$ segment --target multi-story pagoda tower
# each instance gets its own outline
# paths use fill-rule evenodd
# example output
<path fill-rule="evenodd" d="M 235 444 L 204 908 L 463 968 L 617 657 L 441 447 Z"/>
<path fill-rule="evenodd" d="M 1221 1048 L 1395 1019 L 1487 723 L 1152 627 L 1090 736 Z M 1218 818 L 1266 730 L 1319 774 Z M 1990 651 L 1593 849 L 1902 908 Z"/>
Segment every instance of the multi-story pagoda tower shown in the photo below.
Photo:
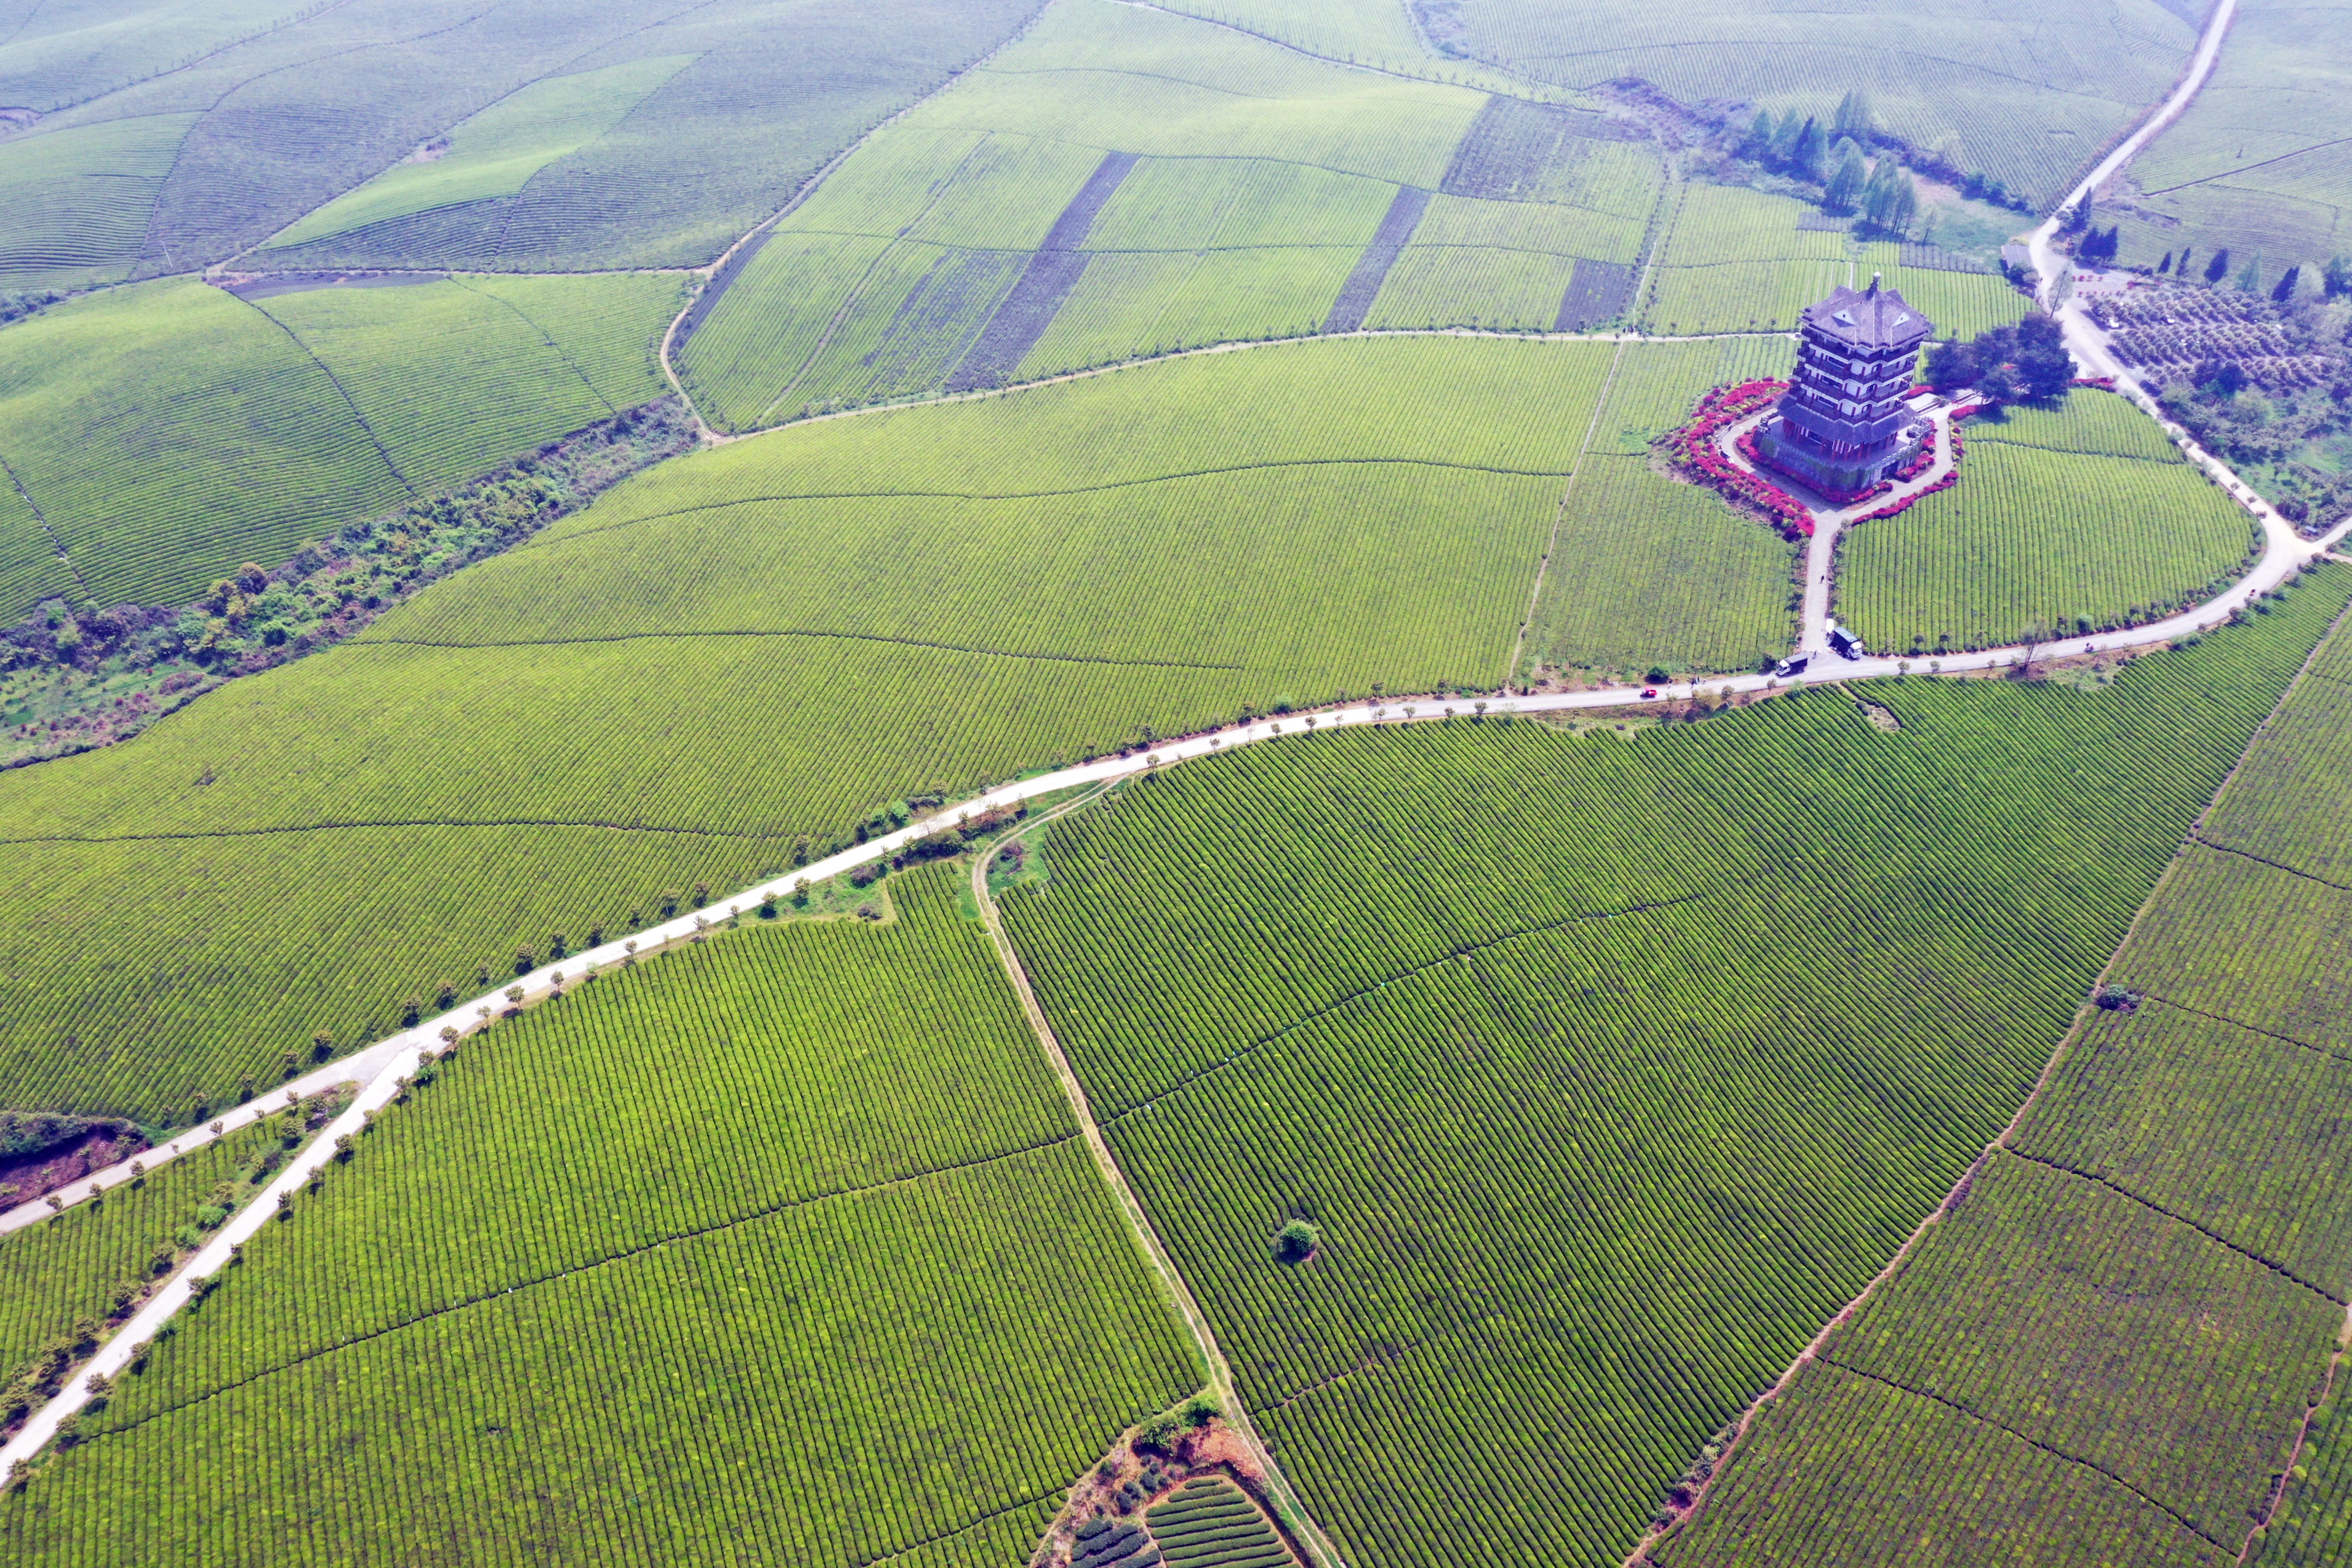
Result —
<path fill-rule="evenodd" d="M 1803 311 L 1801 343 L 1792 385 L 1756 437 L 1757 453 L 1776 468 L 1834 497 L 1869 489 L 1915 452 L 1926 428 L 1906 404 L 1920 348 L 1933 334 L 1933 324 L 1874 276 L 1867 290 L 1843 288 Z"/>

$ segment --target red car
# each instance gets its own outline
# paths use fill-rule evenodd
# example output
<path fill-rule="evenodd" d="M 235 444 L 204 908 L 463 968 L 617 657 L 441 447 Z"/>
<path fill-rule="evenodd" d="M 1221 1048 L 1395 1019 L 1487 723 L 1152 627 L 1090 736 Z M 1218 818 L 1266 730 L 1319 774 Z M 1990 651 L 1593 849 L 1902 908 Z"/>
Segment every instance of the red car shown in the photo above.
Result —
<path fill-rule="evenodd" d="M 1642 695 L 1643 700 L 1655 700 L 1659 694 L 1655 688 L 1643 689 Z"/>

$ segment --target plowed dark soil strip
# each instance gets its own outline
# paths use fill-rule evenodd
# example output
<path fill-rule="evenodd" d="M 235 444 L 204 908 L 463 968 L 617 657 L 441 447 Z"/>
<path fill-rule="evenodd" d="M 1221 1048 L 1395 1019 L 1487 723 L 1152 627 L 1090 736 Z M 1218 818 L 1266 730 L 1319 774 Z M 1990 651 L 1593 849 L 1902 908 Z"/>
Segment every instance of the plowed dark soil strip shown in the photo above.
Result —
<path fill-rule="evenodd" d="M 994 385 L 1009 378 L 1044 334 L 1084 272 L 1088 256 L 1079 249 L 1096 218 L 1137 161 L 1137 154 L 1115 152 L 1107 154 L 1059 216 L 1011 292 L 999 306 L 971 348 L 945 384 L 950 394 Z"/>
<path fill-rule="evenodd" d="M 1415 231 L 1433 193 L 1414 186 L 1401 187 L 1370 242 L 1366 247 L 1323 325 L 1325 332 L 1352 332 L 1360 329 L 1391 267 Z"/>

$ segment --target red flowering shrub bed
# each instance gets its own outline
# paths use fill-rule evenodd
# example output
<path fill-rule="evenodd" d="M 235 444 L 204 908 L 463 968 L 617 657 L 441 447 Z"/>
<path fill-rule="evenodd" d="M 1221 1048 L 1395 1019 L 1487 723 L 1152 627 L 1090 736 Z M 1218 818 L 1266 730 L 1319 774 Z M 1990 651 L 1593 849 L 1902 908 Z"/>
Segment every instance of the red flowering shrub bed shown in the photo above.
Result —
<path fill-rule="evenodd" d="M 1812 535 L 1812 521 L 1802 503 L 1759 474 L 1744 470 L 1729 460 L 1717 446 L 1717 437 L 1724 427 L 1770 405 L 1789 388 L 1786 381 L 1760 380 L 1712 389 L 1696 403 L 1692 422 L 1666 440 L 1675 458 L 1696 473 L 1696 478 L 1729 499 L 1757 510 L 1790 542 Z M 1738 448 L 1752 462 L 1756 461 L 1752 431 L 1741 437 Z"/>

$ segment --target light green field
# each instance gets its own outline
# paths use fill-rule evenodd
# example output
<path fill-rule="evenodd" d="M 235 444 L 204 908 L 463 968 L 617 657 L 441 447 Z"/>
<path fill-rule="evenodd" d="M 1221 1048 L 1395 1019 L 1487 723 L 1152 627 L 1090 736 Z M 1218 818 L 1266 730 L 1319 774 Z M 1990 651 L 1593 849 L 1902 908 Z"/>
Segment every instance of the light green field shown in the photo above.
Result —
<path fill-rule="evenodd" d="M 929 1568 L 1022 1563 L 1069 1484 L 1129 1426 L 1194 1391 L 1206 1375 L 1091 1158 L 988 939 L 957 907 L 958 867 L 937 867 L 893 882 L 893 922 L 802 921 L 736 933 L 602 976 L 467 1045 L 259 1237 L 40 1480 L 0 1506 L 0 1533 L 16 1563 L 188 1561 L 230 1533 L 269 1560 L 410 1564 L 422 1541 L 478 1543 L 487 1562 L 523 1555 L 644 1564 L 902 1563 Z"/>
<path fill-rule="evenodd" d="M 679 297 L 677 278 L 611 275 L 581 279 L 454 280 L 410 287 L 300 291 L 248 302 L 193 280 L 159 281 L 75 300 L 0 330 L 0 454 L 62 542 L 76 596 L 102 604 L 181 604 L 247 560 L 271 566 L 309 538 L 488 468 L 506 458 L 662 394 L 649 356 Z M 10 550 L 0 614 L 14 617 L 61 584 L 58 573 L 37 565 L 23 521 L 0 509 L 0 535 Z"/>
<path fill-rule="evenodd" d="M 1293 700 L 1500 682 L 1611 347 L 1442 338 L 1347 338 L 1191 357 L 996 397 L 801 425 L 659 466 L 509 553 L 433 585 L 349 643 L 228 686 L 118 746 L 0 777 L 0 839 L 7 840 L 0 960 L 20 1001 L 0 1016 L 0 1075 L 16 1103 L 128 1104 L 177 1117 L 323 1027 L 348 1046 L 394 1026 L 403 998 L 450 983 L 485 989 L 521 945 L 648 918 L 664 889 L 738 887 L 791 864 L 796 838 L 843 839 L 878 804 L 1081 757 Z M 110 941 L 79 939 L 102 908 Z"/>
<path fill-rule="evenodd" d="M 999 45 L 1037 9 L 1038 0 L 888 0 L 817 14 L 803 0 L 719 0 L 654 14 L 628 0 L 409 0 L 394 17 L 377 4 L 231 5 L 19 4 L 0 10 L 0 103 L 47 110 L 41 136 L 158 115 L 194 118 L 135 234 L 125 193 L 96 237 L 67 237 L 86 248 L 116 231 L 141 239 L 134 277 L 183 273 L 259 247 L 316 210 L 368 188 L 296 243 L 262 253 L 270 266 L 567 270 L 702 264 L 786 203 L 806 178 L 862 133 Z M 435 140 L 456 136 L 457 149 L 440 163 L 404 163 Z"/>
<path fill-rule="evenodd" d="M 1433 35 L 1477 59 L 1573 88 L 1639 77 L 1686 104 L 1729 98 L 1828 119 L 1848 90 L 1864 92 L 1881 125 L 1923 148 L 1943 151 L 1962 171 L 1980 170 L 2042 203 L 2063 195 L 2076 170 L 2168 89 L 2193 46 L 2197 27 L 2155 0 L 2064 0 L 2053 6 L 2012 0 L 1946 12 L 1883 1 L 1824 11 L 1788 0 L 1761 5 L 1696 0 L 1660 5 L 1565 5 L 1548 0 L 1475 0 L 1433 9 Z"/>
<path fill-rule="evenodd" d="M 1624 736 L 1508 721 L 1328 731 L 1153 773 L 1050 828 L 1051 881 L 1009 891 L 1002 908 L 1041 1002 L 1116 1154 L 1208 1318 L 1246 1401 L 1317 1521 L 1361 1568 L 1513 1562 L 1618 1568 L 1692 1458 L 1852 1300 L 2011 1120 L 2200 812 L 2352 590 L 2352 574 L 2335 566 L 2272 615 L 2145 659 L 2096 692 L 1996 681 L 1885 681 L 1786 698 Z M 1923 1332 L 1832 1342 L 2117 1472 L 2221 1530 L 2252 1501 L 2312 1378 L 2343 1308 L 2092 1180 L 2069 1199 L 1980 1177 L 1960 1219 L 2009 1226 L 2011 1242 L 1923 1275 L 1910 1310 Z M 2007 1524 L 2006 1474 L 2034 1479 L 2048 1457 L 1996 1432 L 2011 1463 L 1985 1477 L 1930 1443 L 1882 1460 L 1865 1426 L 1834 1463 L 1791 1467 L 1755 1491 L 1838 1495 L 1848 1468 L 1876 1472 L 1819 1542 L 1787 1529 L 1772 1556 L 1742 1554 L 1738 1534 L 1693 1563 L 2173 1563 L 2136 1555 L 1917 1554 L 1877 1521 L 1947 1488 Z M 2231 1103 L 2231 1145 L 2302 1188 L 2314 1228 L 2338 1241 L 2327 1289 L 2345 1289 L 2344 1220 L 2320 1215 L 2341 1171 L 2342 1063 L 2273 1038 L 2277 1098 L 2336 1087 L 2294 1121 L 2260 1093 Z M 2215 1214 L 2195 1180 L 2136 1190 L 2173 1213 Z M 1317 1227 L 1313 1259 L 1286 1265 L 1271 1242 L 1292 1215 Z M 2045 1238 L 2055 1267 L 2033 1280 L 1999 1271 Z M 2129 1104 L 2126 1127 L 2170 1105 L 2160 1079 Z M 2116 1396 L 2094 1408 L 2047 1397 L 2052 1384 Z M 2240 1205 L 2259 1196 L 2251 1159 L 2230 1167 Z M 2213 1374 L 2200 1386 L 2167 1375 L 2203 1360 Z M 1858 698 L 1895 716 L 1899 730 L 1874 728 Z"/>
<path fill-rule="evenodd" d="M 1786 372 L 1795 346 L 1775 337 L 1688 344 L 1628 344 L 1620 352 L 1586 458 L 1570 485 L 1522 658 L 1522 672 L 1574 667 L 1641 674 L 1655 663 L 1678 670 L 1752 669 L 1765 654 L 1782 655 L 1793 637 L 1793 614 L 1788 606 L 1796 552 L 1767 526 L 1736 513 L 1713 491 L 1669 479 L 1653 469 L 1650 443 L 1687 422 L 1692 405 L 1710 387 Z"/>
<path fill-rule="evenodd" d="M 2340 763 L 2352 734 L 2340 683 L 2316 674 L 2347 646 L 2340 629 L 2251 747 L 2208 818 L 2228 822 L 2226 854 L 2192 836 L 2106 968 L 2105 981 L 2140 999 L 2131 1011 L 2084 1008 L 2033 1103 L 1895 1271 L 1758 1415 L 1692 1521 L 1651 1556 L 1666 1568 L 1801 1562 L 1834 1568 L 1900 1562 L 2217 1568 L 2241 1560 L 2307 1568 L 2344 1562 L 2347 1544 L 2341 1389 L 2315 1413 L 2312 1446 L 2290 1458 L 2337 1351 L 2352 1265 L 2343 1115 L 2352 1091 L 2339 949 L 2348 897 L 2313 850 L 2344 842 Z M 2342 569 L 2329 565 L 2252 617 L 2258 638 L 2334 620 L 2345 605 Z M 2279 1518 L 2249 1538 L 2284 1479 Z M 2059 700 L 2102 703 L 2116 688 Z M 2248 628 L 2218 631 L 2195 654 Z"/>
<path fill-rule="evenodd" d="M 1483 100 L 1463 89 L 1386 78 L 1319 62 L 1232 29 L 1098 0 L 1066 0 L 1013 47 L 877 136 L 784 221 L 687 344 L 680 365 L 709 417 L 734 429 L 773 424 L 814 408 L 858 405 L 936 393 L 1013 288 L 1027 258 L 1109 151 L 1142 154 L 1086 236 L 1087 269 L 1066 307 L 1017 367 L 1024 378 L 1198 344 L 1315 331 L 1402 182 L 1433 185 Z"/>
<path fill-rule="evenodd" d="M 516 195 L 545 166 L 605 133 L 635 106 L 693 60 L 689 56 L 656 57 L 531 83 L 451 129 L 433 158 L 404 162 L 300 219 L 270 239 L 271 248 L 284 248 L 437 208 Z"/>
<path fill-rule="evenodd" d="M 2338 0 L 2292 5 L 2274 0 L 2250 0 L 2241 6 L 2210 79 L 2179 120 L 2166 129 L 2131 167 L 2136 204 L 2160 220 L 2118 216 L 2125 263 L 2153 267 L 2166 255 L 2192 249 L 2191 267 L 2198 274 L 2221 247 L 2231 248 L 2234 272 L 2250 258 L 2259 258 L 2265 289 L 2292 264 L 2303 267 L 2306 293 L 2329 258 L 2352 253 L 2352 144 L 2344 141 L 2344 121 L 2352 110 L 2352 9 Z"/>
<path fill-rule="evenodd" d="M 55 133 L 0 141 L 0 291 L 79 288 L 121 280 L 139 256 L 149 212 L 182 140 L 196 118 L 191 115 L 159 115 L 110 121 Z"/>
<path fill-rule="evenodd" d="M 1874 648 L 1895 652 L 1997 646 L 2013 641 L 2037 621 L 2068 635 L 2116 626 L 2199 598 L 2233 574 L 2250 550 L 2251 521 L 2135 408 L 2113 394 L 2077 390 L 2059 410 L 2017 407 L 2006 423 L 1963 422 L 1965 455 L 1958 484 L 1919 501 L 1896 518 L 1860 523 L 1843 539 L 1836 612 Z"/>
<path fill-rule="evenodd" d="M 1177 0 L 1162 8 L 1215 21 L 1283 41 L 1328 58 L 1378 64 L 1384 68 L 1433 75 L 1435 66 L 1414 36 L 1404 6 L 1392 0 Z"/>
<path fill-rule="evenodd" d="M 1899 247 L 1888 242 L 1856 244 L 1843 233 L 1798 230 L 1795 220 L 1816 210 L 1796 200 L 1743 188 L 1693 183 L 1685 184 L 1644 300 L 1643 322 L 1654 331 L 1690 332 L 1794 329 L 1802 310 L 1841 286 L 1865 287 L 1874 271 L 1935 321 L 1939 336 L 1966 336 L 2023 316 L 2031 301 L 1995 277 L 1908 268 L 1899 265 Z"/>

